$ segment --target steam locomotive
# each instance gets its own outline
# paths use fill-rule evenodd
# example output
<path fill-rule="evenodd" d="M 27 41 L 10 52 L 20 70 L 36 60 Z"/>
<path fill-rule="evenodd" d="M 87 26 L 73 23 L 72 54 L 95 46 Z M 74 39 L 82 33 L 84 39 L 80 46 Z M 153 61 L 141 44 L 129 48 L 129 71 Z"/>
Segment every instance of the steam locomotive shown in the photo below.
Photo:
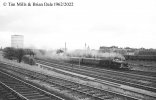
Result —
<path fill-rule="evenodd" d="M 70 57 L 69 62 L 74 64 L 87 65 L 93 65 L 101 67 L 111 68 L 116 69 L 126 69 L 124 68 L 128 69 L 128 62 L 127 64 L 124 60 L 116 59 L 105 59 L 91 58 L 86 58 L 74 57 Z"/>

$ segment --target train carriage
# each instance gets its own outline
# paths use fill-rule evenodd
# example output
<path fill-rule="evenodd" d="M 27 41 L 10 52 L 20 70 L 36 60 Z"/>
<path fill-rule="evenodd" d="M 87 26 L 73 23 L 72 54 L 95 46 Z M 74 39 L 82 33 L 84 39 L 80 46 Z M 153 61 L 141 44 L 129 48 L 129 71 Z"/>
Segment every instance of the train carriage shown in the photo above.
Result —
<path fill-rule="evenodd" d="M 82 63 L 85 64 L 98 65 L 100 61 L 100 59 L 90 58 L 82 58 L 83 62 L 82 60 Z"/>
<path fill-rule="evenodd" d="M 75 57 L 71 57 L 70 59 L 70 63 L 78 64 L 87 65 L 96 65 L 101 67 L 110 68 L 117 69 L 124 68 L 128 68 L 128 64 L 124 61 L 111 59 L 103 59 L 91 58 L 87 58 Z"/>

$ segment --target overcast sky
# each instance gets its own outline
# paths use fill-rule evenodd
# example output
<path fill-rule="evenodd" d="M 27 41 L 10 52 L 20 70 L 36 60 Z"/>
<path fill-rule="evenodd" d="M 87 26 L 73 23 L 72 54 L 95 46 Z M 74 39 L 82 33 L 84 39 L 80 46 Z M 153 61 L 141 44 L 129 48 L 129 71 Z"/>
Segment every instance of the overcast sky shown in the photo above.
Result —
<path fill-rule="evenodd" d="M 156 48 L 156 4 L 156 0 L 30 0 L 30 2 L 50 2 L 48 1 L 55 2 L 67 2 L 72 1 L 75 5 L 71 7 L 32 7 L 34 6 L 28 7 L 19 7 L 3 6 L 3 3 L 11 1 L 15 3 L 19 0 L 1 0 L 0 3 L 0 46 L 4 47 L 11 45 L 11 36 L 16 34 L 20 35 L 24 35 L 24 47 L 31 47 L 48 49 L 52 49 L 63 48 L 66 41 L 67 49 L 84 49 L 86 43 L 92 49 L 99 49 L 100 46 L 110 46 L 115 45 L 121 47 L 134 47 L 138 48 L 142 47 L 149 48 Z M 19 1 L 23 1 L 28 2 L 28 0 L 21 0 Z"/>

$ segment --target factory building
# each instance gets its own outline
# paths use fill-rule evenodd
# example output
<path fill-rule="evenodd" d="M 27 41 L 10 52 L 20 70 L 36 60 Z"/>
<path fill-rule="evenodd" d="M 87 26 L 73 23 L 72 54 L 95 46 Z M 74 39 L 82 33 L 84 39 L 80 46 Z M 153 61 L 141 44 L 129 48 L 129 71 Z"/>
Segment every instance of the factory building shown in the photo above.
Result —
<path fill-rule="evenodd" d="M 11 47 L 18 48 L 23 48 L 24 40 L 24 36 L 22 35 L 12 35 L 11 38 Z"/>

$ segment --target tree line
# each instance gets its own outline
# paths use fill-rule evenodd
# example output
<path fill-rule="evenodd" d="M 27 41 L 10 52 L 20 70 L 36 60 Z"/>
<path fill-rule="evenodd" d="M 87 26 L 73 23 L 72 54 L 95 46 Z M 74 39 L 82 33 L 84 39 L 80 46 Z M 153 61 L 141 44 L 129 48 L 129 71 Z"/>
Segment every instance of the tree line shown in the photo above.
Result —
<path fill-rule="evenodd" d="M 35 53 L 30 49 L 14 48 L 12 47 L 7 47 L 3 49 L 3 57 L 11 60 L 17 60 L 19 63 L 22 62 L 23 57 L 26 55 L 33 56 L 34 58 Z"/>

